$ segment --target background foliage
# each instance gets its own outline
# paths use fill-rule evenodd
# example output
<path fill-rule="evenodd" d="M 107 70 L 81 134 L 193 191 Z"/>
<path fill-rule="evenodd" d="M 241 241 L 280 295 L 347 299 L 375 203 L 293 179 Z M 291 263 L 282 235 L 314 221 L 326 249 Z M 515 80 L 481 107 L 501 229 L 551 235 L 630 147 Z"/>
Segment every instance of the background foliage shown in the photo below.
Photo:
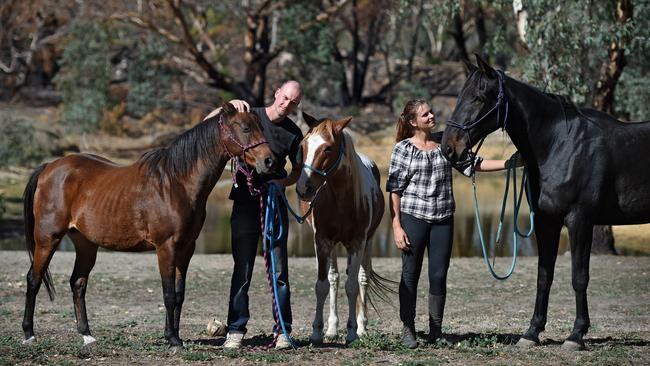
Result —
<path fill-rule="evenodd" d="M 24 119 L 14 119 L 7 116 L 0 116 L 0 167 L 5 167 L 13 165 L 30 166 L 38 163 L 49 154 L 41 140 L 36 138 L 36 133 L 32 125 Z"/>
<path fill-rule="evenodd" d="M 557 0 L 375 0 L 250 0 L 218 3 L 200 0 L 164 1 L 89 0 L 82 4 L 72 0 L 59 0 L 57 11 L 45 0 L 30 4 L 14 0 L 0 3 L 0 18 L 4 26 L 0 34 L 0 82 L 5 87 L 0 98 L 13 98 L 27 87 L 54 88 L 61 94 L 62 119 L 72 132 L 96 131 L 103 114 L 119 103 L 126 103 L 126 116 L 139 119 L 158 107 L 183 111 L 196 106 L 205 110 L 219 103 L 212 95 L 225 99 L 241 98 L 260 105 L 281 80 L 293 78 L 303 81 L 309 101 L 320 106 L 361 107 L 374 103 L 395 109 L 410 97 L 454 96 L 457 91 L 448 80 L 432 80 L 431 75 L 450 73 L 446 65 L 473 58 L 474 53 L 486 56 L 495 65 L 545 91 L 566 95 L 579 105 L 592 106 L 598 81 L 603 77 L 613 42 L 623 46 L 626 61 L 615 83 L 612 113 L 622 119 L 649 120 L 650 90 L 650 3 L 640 0 L 580 0 L 568 2 Z M 624 3 L 630 5 L 634 14 L 624 23 L 617 21 L 617 9 Z M 526 14 L 525 41 L 517 22 L 522 9 Z"/>

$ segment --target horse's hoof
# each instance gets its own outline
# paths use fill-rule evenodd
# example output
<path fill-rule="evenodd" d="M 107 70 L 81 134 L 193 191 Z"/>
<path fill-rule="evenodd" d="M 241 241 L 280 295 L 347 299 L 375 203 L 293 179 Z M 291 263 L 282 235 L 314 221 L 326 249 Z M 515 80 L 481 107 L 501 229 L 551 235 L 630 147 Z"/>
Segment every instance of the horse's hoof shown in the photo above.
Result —
<path fill-rule="evenodd" d="M 179 347 L 179 348 L 183 348 L 183 343 L 181 339 L 177 337 L 170 337 L 168 340 L 170 348 Z"/>
<path fill-rule="evenodd" d="M 38 341 L 37 340 L 35 336 L 31 336 L 31 337 L 22 341 L 23 346 L 24 345 L 29 345 L 34 344 Z"/>
<path fill-rule="evenodd" d="M 348 345 L 349 345 L 354 342 L 358 340 L 360 338 L 356 335 L 352 336 L 347 336 L 345 340 L 345 344 Z"/>
<path fill-rule="evenodd" d="M 323 345 L 323 334 L 322 332 L 314 331 L 309 337 L 309 343 L 315 346 L 320 346 L 322 343 Z"/>
<path fill-rule="evenodd" d="M 96 339 L 90 335 L 83 335 L 84 347 L 91 346 L 95 344 L 96 343 Z"/>
<path fill-rule="evenodd" d="M 563 350 L 570 351 L 578 351 L 585 350 L 585 345 L 574 341 L 569 340 L 565 340 L 561 347 Z"/>
<path fill-rule="evenodd" d="M 517 343 L 516 346 L 523 349 L 528 349 L 537 346 L 539 346 L 539 342 L 538 342 L 521 337 Z"/>

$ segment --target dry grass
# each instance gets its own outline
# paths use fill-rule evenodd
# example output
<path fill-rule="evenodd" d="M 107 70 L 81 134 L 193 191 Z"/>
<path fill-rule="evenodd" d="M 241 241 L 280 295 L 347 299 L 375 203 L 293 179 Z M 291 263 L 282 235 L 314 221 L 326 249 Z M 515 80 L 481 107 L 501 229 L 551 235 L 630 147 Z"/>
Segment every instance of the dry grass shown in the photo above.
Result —
<path fill-rule="evenodd" d="M 76 333 L 68 280 L 74 261 L 74 252 L 56 252 L 50 267 L 59 295 L 54 302 L 49 302 L 42 288 L 37 303 L 35 330 L 40 342 L 32 347 L 21 346 L 23 335 L 20 325 L 24 309 L 25 276 L 30 262 L 25 252 L 0 252 L 0 364 L 191 364 L 200 363 L 250 365 L 264 363 L 336 365 L 345 364 L 499 364 L 518 365 L 541 364 L 648 364 L 650 360 L 649 280 L 650 258 L 636 257 L 594 256 L 591 262 L 591 278 L 589 291 L 591 327 L 586 339 L 588 351 L 575 353 L 561 350 L 560 344 L 571 331 L 575 314 L 574 293 L 571 284 L 570 258 L 562 255 L 558 259 L 549 307 L 549 321 L 542 337 L 543 346 L 523 351 L 512 345 L 527 327 L 533 308 L 537 258 L 522 257 L 515 273 L 508 281 L 496 281 L 489 276 L 481 258 L 452 258 L 448 280 L 448 294 L 443 332 L 449 336 L 450 344 L 426 345 L 423 338 L 428 330 L 426 272 L 422 276 L 418 294 L 416 328 L 421 346 L 416 350 L 405 350 L 399 343 L 400 323 L 397 308 L 397 295 L 391 295 L 392 304 L 377 302 L 379 313 L 369 312 L 369 337 L 355 346 L 345 347 L 342 339 L 347 318 L 347 303 L 342 282 L 339 288 L 339 339 L 320 347 L 309 347 L 307 342 L 315 309 L 314 284 L 316 272 L 314 258 L 290 258 L 294 334 L 302 346 L 296 351 L 278 352 L 265 350 L 261 347 L 269 342 L 272 323 L 268 288 L 260 256 L 255 266 L 250 292 L 251 318 L 244 348 L 236 353 L 221 348 L 224 338 L 209 338 L 205 332 L 207 321 L 214 317 L 225 322 L 232 264 L 230 255 L 194 255 L 189 272 L 181 328 L 186 347 L 184 351 L 172 353 L 163 338 L 164 309 L 155 255 L 101 252 L 90 278 L 86 298 L 91 329 L 99 343 L 93 348 L 83 348 L 81 337 Z M 399 279 L 401 264 L 399 258 L 382 258 L 372 261 L 375 270 L 388 278 Z M 339 258 L 344 282 L 344 258 Z"/>

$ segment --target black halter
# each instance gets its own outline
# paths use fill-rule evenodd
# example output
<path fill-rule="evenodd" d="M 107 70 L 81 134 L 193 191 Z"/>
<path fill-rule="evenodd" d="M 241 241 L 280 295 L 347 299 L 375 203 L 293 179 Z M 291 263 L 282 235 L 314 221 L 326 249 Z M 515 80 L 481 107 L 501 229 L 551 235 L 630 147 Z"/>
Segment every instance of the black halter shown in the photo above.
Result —
<path fill-rule="evenodd" d="M 497 115 L 497 128 L 501 127 L 503 131 L 506 127 L 509 106 L 508 101 L 505 95 L 504 86 L 505 75 L 502 70 L 497 70 L 497 77 L 499 85 L 499 89 L 496 103 L 490 110 L 470 124 L 462 124 L 449 119 L 447 122 L 447 126 L 457 128 L 464 131 L 468 137 L 467 149 L 469 150 L 468 159 L 471 160 L 471 175 L 474 176 L 475 168 L 475 159 L 481 146 L 482 146 L 486 136 L 481 139 L 475 152 L 470 151 L 472 145 L 470 129 L 473 128 L 486 118 L 496 111 Z M 503 120 L 501 120 L 501 111 L 504 107 L 505 109 Z"/>

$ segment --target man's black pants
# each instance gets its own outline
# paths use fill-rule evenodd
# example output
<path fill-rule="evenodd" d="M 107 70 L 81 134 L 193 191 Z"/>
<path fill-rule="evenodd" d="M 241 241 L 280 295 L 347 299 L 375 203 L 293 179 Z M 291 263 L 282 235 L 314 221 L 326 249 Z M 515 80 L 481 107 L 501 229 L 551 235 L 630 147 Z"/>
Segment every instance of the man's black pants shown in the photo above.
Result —
<path fill-rule="evenodd" d="M 234 261 L 234 268 L 231 283 L 228 317 L 228 331 L 247 332 L 246 326 L 250 317 L 249 310 L 249 299 L 248 292 L 259 242 L 261 235 L 260 208 L 258 198 L 249 200 L 233 200 L 233 209 L 231 217 L 231 236 L 232 254 Z M 287 331 L 291 333 L 292 316 L 290 302 L 290 290 L 288 278 L 287 248 L 288 228 L 288 219 L 287 208 L 281 203 L 278 211 L 282 218 L 283 228 L 282 234 L 278 241 L 274 242 L 273 253 L 275 263 L 279 304 Z M 276 233 L 280 232 L 279 223 L 276 219 L 274 228 Z M 282 333 L 281 329 L 274 325 L 274 333 Z M 276 310 L 272 309 L 274 319 L 277 325 Z"/>

